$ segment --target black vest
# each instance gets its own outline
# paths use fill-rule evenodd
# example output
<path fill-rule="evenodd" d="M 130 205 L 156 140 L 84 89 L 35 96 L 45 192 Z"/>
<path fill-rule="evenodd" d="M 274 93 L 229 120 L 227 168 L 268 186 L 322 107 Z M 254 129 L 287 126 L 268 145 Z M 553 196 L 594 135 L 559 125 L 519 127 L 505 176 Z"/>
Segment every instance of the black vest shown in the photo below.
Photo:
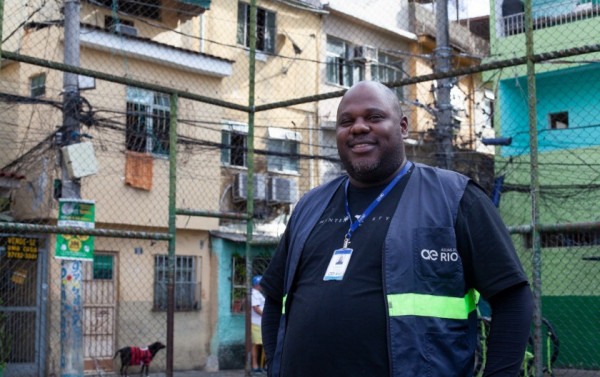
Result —
<path fill-rule="evenodd" d="M 476 338 L 475 292 L 465 286 L 462 264 L 457 248 L 454 227 L 460 201 L 469 179 L 460 174 L 416 163 L 413 171 L 391 221 L 384 245 L 384 272 L 382 284 L 387 301 L 388 344 L 391 376 L 455 376 L 459 377 L 472 376 Z M 306 240 L 336 191 L 346 178 L 342 177 L 308 192 L 299 202 L 288 224 L 291 229 L 285 280 L 283 310 L 271 372 L 273 377 L 280 377 L 281 358 L 287 320 L 285 313 L 294 297 L 290 289 Z"/>

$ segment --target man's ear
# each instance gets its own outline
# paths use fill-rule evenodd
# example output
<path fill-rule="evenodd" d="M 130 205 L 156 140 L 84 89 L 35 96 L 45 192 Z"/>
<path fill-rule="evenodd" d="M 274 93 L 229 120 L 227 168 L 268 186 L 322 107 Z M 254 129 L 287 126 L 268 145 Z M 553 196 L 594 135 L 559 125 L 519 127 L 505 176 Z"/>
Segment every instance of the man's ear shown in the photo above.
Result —
<path fill-rule="evenodd" d="M 408 130 L 408 121 L 406 116 L 402 116 L 400 124 L 401 128 L 402 137 L 404 138 L 408 138 L 409 135 Z"/>

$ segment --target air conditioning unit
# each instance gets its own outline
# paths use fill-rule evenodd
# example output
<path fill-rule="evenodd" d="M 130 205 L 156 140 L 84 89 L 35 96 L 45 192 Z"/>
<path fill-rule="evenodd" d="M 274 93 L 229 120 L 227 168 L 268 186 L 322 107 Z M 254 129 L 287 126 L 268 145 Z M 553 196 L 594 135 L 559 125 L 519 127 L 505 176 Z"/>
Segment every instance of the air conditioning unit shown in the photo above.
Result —
<path fill-rule="evenodd" d="M 377 59 L 377 49 L 373 47 L 369 46 L 358 46 L 354 47 L 354 60 L 371 61 L 376 61 Z"/>
<path fill-rule="evenodd" d="M 234 202 L 247 201 L 247 187 L 248 177 L 247 173 L 239 173 L 235 175 L 233 188 L 232 192 Z M 255 174 L 253 178 L 254 184 L 254 200 L 259 201 L 266 201 L 266 188 L 267 184 L 266 180 L 266 176 L 262 174 Z"/>
<path fill-rule="evenodd" d="M 116 23 L 111 25 L 109 29 L 111 32 L 123 35 L 136 36 L 138 35 L 138 31 L 136 27 L 120 23 Z"/>
<path fill-rule="evenodd" d="M 273 203 L 286 203 L 291 204 L 297 202 L 299 198 L 298 185 L 296 180 L 290 178 L 270 177 L 269 181 L 268 196 L 268 202 Z"/>

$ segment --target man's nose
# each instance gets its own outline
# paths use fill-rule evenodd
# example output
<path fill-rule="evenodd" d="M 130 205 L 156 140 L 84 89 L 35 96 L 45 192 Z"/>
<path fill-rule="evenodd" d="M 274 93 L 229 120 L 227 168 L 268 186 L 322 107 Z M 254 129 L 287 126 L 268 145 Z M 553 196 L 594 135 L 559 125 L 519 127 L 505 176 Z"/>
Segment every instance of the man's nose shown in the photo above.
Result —
<path fill-rule="evenodd" d="M 360 117 L 355 120 L 355 121 L 351 128 L 351 132 L 354 133 L 362 133 L 369 132 L 370 128 L 364 118 Z"/>

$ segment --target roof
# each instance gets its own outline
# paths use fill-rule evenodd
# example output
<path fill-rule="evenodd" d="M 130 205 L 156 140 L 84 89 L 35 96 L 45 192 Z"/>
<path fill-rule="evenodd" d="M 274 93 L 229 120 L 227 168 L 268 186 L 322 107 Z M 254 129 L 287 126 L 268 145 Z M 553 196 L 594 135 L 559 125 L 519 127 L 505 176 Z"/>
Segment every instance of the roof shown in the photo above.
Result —
<path fill-rule="evenodd" d="M 211 236 L 231 241 L 237 243 L 246 243 L 247 237 L 245 233 L 236 233 L 220 231 L 216 230 L 217 231 L 211 231 L 210 234 Z M 274 236 L 258 234 L 254 234 L 251 243 L 256 244 L 275 245 L 279 243 L 279 238 Z"/>

